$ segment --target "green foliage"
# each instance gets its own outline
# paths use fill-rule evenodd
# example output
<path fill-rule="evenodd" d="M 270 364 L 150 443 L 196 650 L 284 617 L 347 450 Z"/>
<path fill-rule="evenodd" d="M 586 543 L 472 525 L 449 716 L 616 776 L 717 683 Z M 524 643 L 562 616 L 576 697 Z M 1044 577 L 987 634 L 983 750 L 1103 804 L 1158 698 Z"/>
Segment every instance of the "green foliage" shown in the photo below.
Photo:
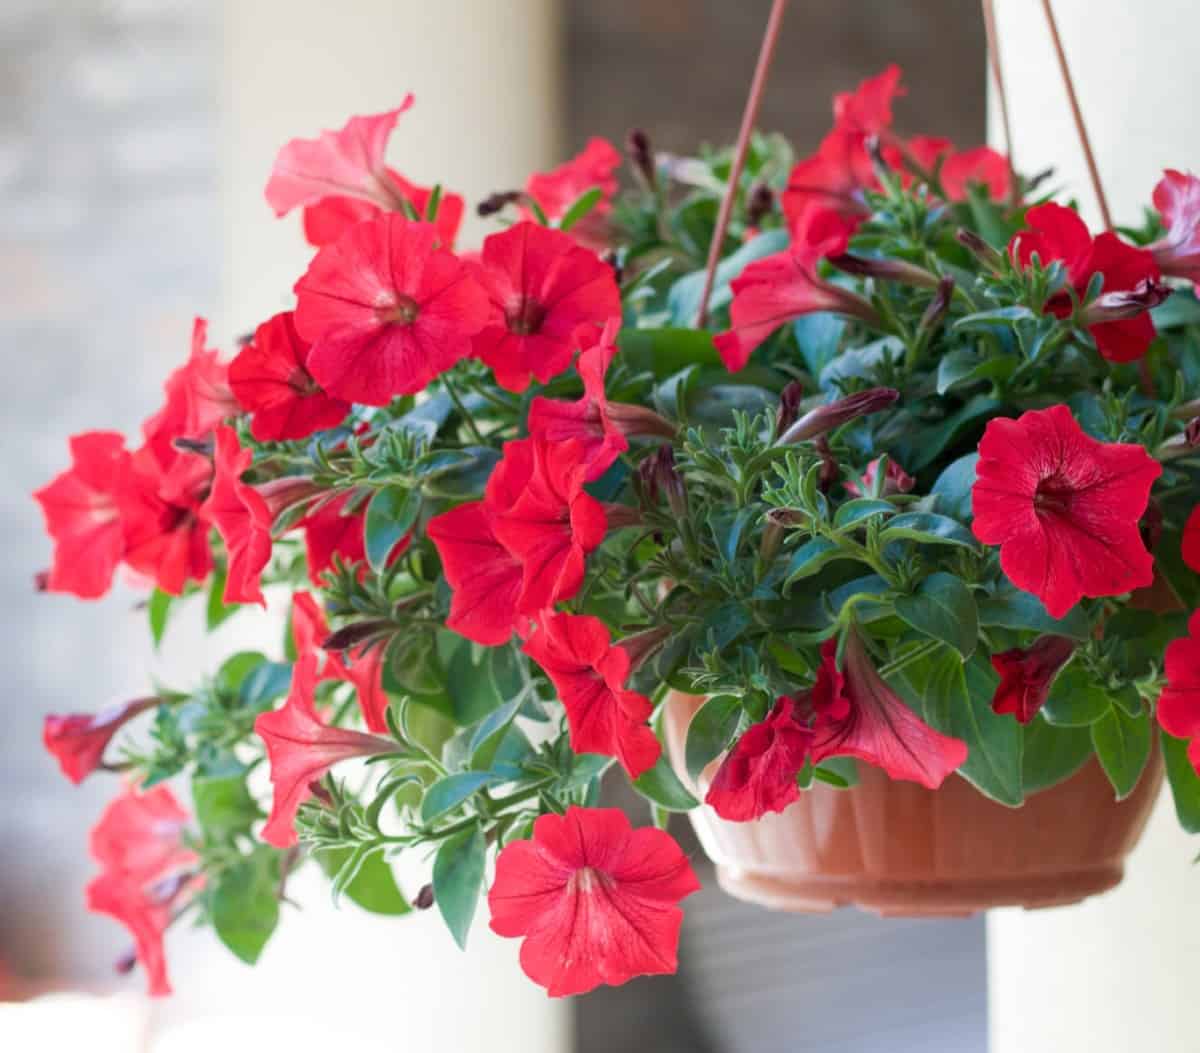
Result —
<path fill-rule="evenodd" d="M 460 947 L 465 948 L 480 893 L 483 886 L 486 844 L 478 828 L 472 827 L 452 836 L 443 842 L 437 853 L 433 869 L 433 889 L 437 907 L 456 942 Z"/>
<path fill-rule="evenodd" d="M 256 963 L 277 924 L 279 915 L 277 892 L 279 881 L 279 856 L 274 850 L 263 847 L 221 870 L 207 895 L 209 899 L 208 909 L 212 924 L 219 938 L 237 957 L 248 964 Z"/>

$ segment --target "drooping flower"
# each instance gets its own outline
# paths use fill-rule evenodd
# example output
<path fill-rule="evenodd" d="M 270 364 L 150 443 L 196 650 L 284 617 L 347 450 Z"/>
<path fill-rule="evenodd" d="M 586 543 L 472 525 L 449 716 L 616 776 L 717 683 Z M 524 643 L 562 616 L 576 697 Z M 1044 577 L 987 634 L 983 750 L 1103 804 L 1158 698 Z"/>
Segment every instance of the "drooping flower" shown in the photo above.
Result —
<path fill-rule="evenodd" d="M 615 174 L 621 163 L 621 154 L 610 142 L 600 137 L 592 137 L 581 152 L 552 171 L 530 175 L 525 190 L 551 222 L 559 221 L 577 200 L 594 188 L 601 189 L 601 196 L 588 214 L 571 229 L 571 236 L 582 244 L 599 250 L 607 246 L 610 239 L 608 225 L 613 199 L 619 187 Z M 529 210 L 522 210 L 526 219 L 534 218 Z"/>
<path fill-rule="evenodd" d="M 837 669 L 837 642 L 835 638 L 822 645 L 822 664 L 811 696 L 814 709 L 812 760 L 818 764 L 829 757 L 850 756 L 882 769 L 893 779 L 916 782 L 930 789 L 937 789 L 945 778 L 967 760 L 968 750 L 964 741 L 941 734 L 920 720 L 880 677 L 856 628 L 851 628 L 846 638 L 844 652 L 845 668 Z"/>
<path fill-rule="evenodd" d="M 179 595 L 188 581 L 204 581 L 213 567 L 209 542 L 209 523 L 204 507 L 212 479 L 212 466 L 205 457 L 185 452 L 169 451 L 165 462 L 150 444 L 134 453 L 131 463 L 131 484 L 124 493 L 121 505 L 121 518 L 125 540 L 124 561 L 131 569 L 153 581 L 161 590 L 171 595 Z"/>
<path fill-rule="evenodd" d="M 300 439 L 340 424 L 350 409 L 350 403 L 326 394 L 309 372 L 305 363 L 311 346 L 296 332 L 292 312 L 282 312 L 258 327 L 251 342 L 240 351 L 229 367 L 229 382 L 234 395 L 243 409 L 251 413 L 251 434 L 260 442 Z"/>
<path fill-rule="evenodd" d="M 176 439 L 203 440 L 219 422 L 240 412 L 240 406 L 230 387 L 228 377 L 228 363 L 221 361 L 218 351 L 204 347 L 207 341 L 207 321 L 196 317 L 193 326 L 191 351 L 188 361 L 170 374 L 165 385 L 166 400 L 162 409 L 143 424 L 143 433 L 146 443 L 164 465 L 171 461 L 175 452 L 173 444 Z"/>
<path fill-rule="evenodd" d="M 283 708 L 260 715 L 255 722 L 255 730 L 266 746 L 274 795 L 271 812 L 261 832 L 262 840 L 278 847 L 288 847 L 298 842 L 294 824 L 299 807 L 312 795 L 311 784 L 320 780 L 329 769 L 342 761 L 391 751 L 395 745 L 385 738 L 324 724 L 314 709 L 314 692 L 317 680 L 317 655 L 311 652 L 299 656 L 294 666 L 291 688 Z"/>
<path fill-rule="evenodd" d="M 915 479 L 904 470 L 895 460 L 888 458 L 882 487 L 880 492 L 882 497 L 911 492 L 915 485 Z M 879 469 L 881 458 L 874 458 L 866 467 L 863 473 L 863 482 L 867 493 L 873 493 Z M 855 496 L 862 496 L 862 492 L 856 483 L 848 480 L 845 485 L 847 492 Z"/>
<path fill-rule="evenodd" d="M 519 959 L 526 974 L 555 997 L 586 993 L 601 984 L 619 985 L 639 975 L 673 973 L 677 966 L 677 947 L 683 915 L 677 903 L 701 887 L 681 848 L 666 832 L 652 828 L 634 829 L 620 810 L 570 806 L 565 815 L 547 814 L 535 820 L 532 839 L 511 842 L 500 853 L 488 898 L 493 931 L 504 937 L 524 937 Z"/>
<path fill-rule="evenodd" d="M 1139 535 L 1138 522 L 1146 508 L 1151 487 L 1163 469 L 1140 445 L 1097 442 L 1083 432 L 1065 404 L 1041 410 L 1028 411 L 1016 420 L 997 418 L 989 422 L 980 443 L 977 479 L 972 491 L 974 535 L 984 544 L 1000 546 L 1001 569 L 1016 586 L 1037 595 L 1053 617 L 1060 618 L 1082 598 L 1117 595 L 1152 584 L 1153 560 Z"/>
<path fill-rule="evenodd" d="M 1055 677 L 1071 658 L 1075 649 L 1075 642 L 1062 636 L 1046 635 L 1040 637 L 1027 649 L 1018 648 L 991 655 L 992 666 L 1001 678 L 992 701 L 992 710 L 998 714 L 1013 714 L 1019 723 L 1028 724 L 1044 705 Z"/>
<path fill-rule="evenodd" d="M 394 396 L 419 392 L 432 379 L 471 353 L 471 339 L 488 319 L 487 297 L 467 267 L 449 251 L 436 247 L 438 235 L 432 224 L 412 222 L 397 214 L 386 214 L 351 228 L 340 240 L 319 250 L 295 288 L 298 300 L 294 321 L 300 336 L 312 344 L 306 364 L 314 379 L 333 397 L 371 405 L 386 405 Z"/>
<path fill-rule="evenodd" d="M 1177 738 L 1190 740 L 1187 755 L 1195 769 L 1200 773 L 1200 611 L 1196 611 L 1189 619 L 1187 636 L 1173 640 L 1166 648 L 1164 662 L 1166 683 L 1159 696 L 1156 712 L 1158 722 L 1167 733 Z"/>
<path fill-rule="evenodd" d="M 790 173 L 787 187 L 781 195 L 781 204 L 788 226 L 794 237 L 801 236 L 817 213 L 827 212 L 835 216 L 843 234 L 848 238 L 870 213 L 863 190 L 878 189 L 879 184 L 861 136 L 835 129 L 823 139 L 815 154 L 797 163 Z"/>
<path fill-rule="evenodd" d="M 705 800 L 723 819 L 741 822 L 757 819 L 768 812 L 780 812 L 800 797 L 797 775 L 805 765 L 814 742 L 814 733 L 798 714 L 796 700 L 788 696 L 780 696 L 766 719 L 750 727 L 739 739 L 722 762 L 708 790 Z"/>
<path fill-rule="evenodd" d="M 1186 279 L 1193 282 L 1200 280 L 1200 180 L 1193 173 L 1183 173 L 1176 170 L 1167 170 L 1154 190 L 1153 201 L 1167 229 L 1165 235 L 1146 247 L 1163 274 Z"/>
<path fill-rule="evenodd" d="M 48 715 L 43 721 L 43 743 L 48 752 L 55 757 L 63 773 L 71 782 L 78 784 L 90 774 L 102 766 L 104 752 L 115 734 L 127 723 L 159 702 L 158 698 L 152 697 L 115 704 L 93 714 Z"/>
<path fill-rule="evenodd" d="M 265 192 L 267 202 L 279 217 L 295 208 L 313 204 L 330 197 L 350 197 L 370 202 L 384 209 L 400 208 L 399 190 L 391 182 L 384 158 L 388 140 L 400 116 L 412 106 L 414 98 L 410 93 L 396 109 L 373 115 L 353 117 L 338 131 L 324 131 L 315 139 L 292 139 L 278 152 Z"/>
<path fill-rule="evenodd" d="M 473 340 L 475 354 L 491 367 L 499 384 L 510 391 L 524 391 L 533 376 L 543 383 L 567 369 L 576 350 L 593 342 L 603 323 L 620 312 L 620 296 L 612 268 L 564 233 L 532 222 L 522 222 L 484 241 L 479 276 L 490 301 L 490 320 Z"/>
<path fill-rule="evenodd" d="M 267 503 L 255 488 L 241 481 L 241 476 L 251 465 L 253 452 L 240 446 L 236 430 L 228 426 L 219 426 L 215 433 L 214 472 L 211 490 L 201 512 L 215 526 L 225 544 L 228 561 L 223 600 L 226 604 L 254 602 L 265 607 L 266 603 L 261 588 L 261 575 L 270 559 L 272 551 L 272 516 Z"/>
<path fill-rule="evenodd" d="M 119 433 L 95 431 L 73 436 L 70 441 L 72 466 L 33 494 L 42 509 L 47 531 L 54 542 L 53 562 L 46 579 L 48 591 L 71 593 L 84 599 L 103 596 L 110 587 L 115 570 L 124 553 L 125 543 L 121 517 L 121 500 L 129 482 L 131 455 L 126 451 L 123 437 Z"/>
<path fill-rule="evenodd" d="M 625 687 L 632 666 L 629 654 L 620 645 L 612 645 L 610 635 L 604 623 L 592 616 L 545 612 L 522 650 L 536 661 L 554 685 L 567 715 L 572 750 L 578 753 L 596 753 L 616 757 L 632 779 L 654 766 L 661 753 L 661 745 L 647 722 L 654 708 L 648 698 Z"/>
<path fill-rule="evenodd" d="M 1030 209 L 1026 216 L 1027 229 L 1017 233 L 1009 243 L 1010 256 L 1022 267 L 1029 266 L 1035 252 L 1044 266 L 1058 260 L 1064 265 L 1068 282 L 1078 297 L 1083 297 L 1094 274 L 1103 274 L 1103 293 L 1137 290 L 1143 283 L 1156 284 L 1161 274 L 1154 258 L 1148 251 L 1127 244 L 1111 232 L 1104 232 L 1093 239 L 1082 219 L 1073 210 L 1054 203 L 1047 203 Z M 1144 311 L 1133 316 L 1087 325 L 1101 355 L 1110 361 L 1128 362 L 1141 358 L 1155 337 L 1156 330 L 1149 314 Z M 1072 299 L 1064 289 L 1048 301 L 1044 310 L 1061 318 L 1070 317 L 1073 311 Z"/>
<path fill-rule="evenodd" d="M 127 927 L 134 940 L 136 957 L 147 974 L 150 995 L 161 996 L 171 994 L 163 945 L 165 931 L 171 922 L 173 905 L 199 884 L 200 878 L 193 872 L 198 857 L 183 845 L 182 832 L 189 816 L 164 784 L 143 793 L 131 787 L 109 804 L 90 836 L 91 855 L 102 865 L 102 873 L 89 884 L 85 892 L 89 910 L 109 915 Z"/>
<path fill-rule="evenodd" d="M 303 228 L 306 240 L 314 247 L 321 248 L 338 240 L 350 227 L 379 215 L 385 210 L 372 202 L 361 198 L 333 195 L 303 209 Z M 459 194 L 443 193 L 439 201 L 436 217 L 431 221 L 437 230 L 441 247 L 453 249 L 464 212 L 464 200 Z M 412 183 L 395 170 L 387 166 L 387 178 L 401 196 L 409 202 L 419 217 L 426 218 L 432 199 L 432 189 Z M 397 206 L 393 205 L 390 210 L 396 212 Z"/>
<path fill-rule="evenodd" d="M 584 386 L 584 394 L 579 400 L 571 402 L 538 396 L 533 399 L 529 409 L 527 426 L 531 435 L 549 442 L 563 442 L 574 439 L 580 443 L 580 458 L 586 466 L 585 481 L 590 482 L 602 476 L 621 453 L 628 449 L 628 436 L 651 435 L 673 438 L 677 428 L 647 406 L 608 402 L 605 391 L 605 374 L 617 350 L 616 337 L 620 324 L 620 318 L 612 318 L 606 325 L 598 343 L 584 351 L 578 358 L 576 367 Z"/>
<path fill-rule="evenodd" d="M 437 548 L 446 578 L 452 590 L 451 606 L 447 626 L 471 640 L 486 646 L 495 646 L 509 641 L 518 623 L 517 603 L 522 589 L 523 572 L 521 562 L 497 539 L 494 529 L 495 515 L 485 500 L 463 503 L 429 521 L 426 532 Z"/>
<path fill-rule="evenodd" d="M 854 393 L 814 407 L 792 423 L 777 440 L 780 446 L 819 439 L 839 427 L 861 417 L 887 409 L 899 399 L 899 392 L 892 388 L 877 387 Z"/>
<path fill-rule="evenodd" d="M 828 311 L 856 317 L 872 325 L 879 323 L 874 310 L 865 299 L 850 291 L 825 281 L 818 276 L 817 270 L 820 259 L 845 252 L 848 233 L 838 217 L 829 211 L 812 214 L 803 240 L 794 243 L 790 249 L 752 262 L 732 282 L 731 329 L 715 336 L 714 342 L 728 370 L 737 371 L 746 365 L 753 350 L 783 325 L 807 314 Z"/>
<path fill-rule="evenodd" d="M 517 610 L 532 615 L 574 595 L 583 583 L 586 555 L 601 543 L 609 526 L 603 505 L 584 490 L 586 470 L 578 440 L 554 443 L 532 438 L 505 443 L 503 457 L 488 482 L 484 498 L 493 514 L 492 529 L 497 540 L 522 564 L 522 584 Z"/>

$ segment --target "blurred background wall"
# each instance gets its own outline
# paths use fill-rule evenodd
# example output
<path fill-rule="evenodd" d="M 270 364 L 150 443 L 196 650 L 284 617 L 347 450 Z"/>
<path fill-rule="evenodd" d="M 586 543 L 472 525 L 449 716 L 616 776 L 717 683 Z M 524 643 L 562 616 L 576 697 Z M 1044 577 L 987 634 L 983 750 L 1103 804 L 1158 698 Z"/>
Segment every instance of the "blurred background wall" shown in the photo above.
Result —
<path fill-rule="evenodd" d="M 0 745 L 0 955 L 28 986 L 140 987 L 109 970 L 126 941 L 115 925 L 82 910 L 86 833 L 113 787 L 101 781 L 69 787 L 38 747 L 41 717 L 142 693 L 150 666 L 185 682 L 209 657 L 261 639 L 273 644 L 278 627 L 239 614 L 215 640 L 202 641 L 195 619 L 174 632 L 164 656 L 151 656 L 135 593 L 122 589 L 98 605 L 32 594 L 31 577 L 49 555 L 29 492 L 64 467 L 66 435 L 90 427 L 117 427 L 130 434 L 157 403 L 162 379 L 186 354 L 192 315 L 207 314 L 220 347 L 282 305 L 306 258 L 295 223 L 274 221 L 260 193 L 279 143 L 393 104 L 411 89 L 419 99 L 394 138 L 391 159 L 416 179 L 440 178 L 472 200 L 555 161 L 596 133 L 620 143 L 630 127 L 644 127 L 659 148 L 681 151 L 734 137 L 768 0 L 549 0 L 319 3 L 314 0 L 3 0 L 0 15 L 0 315 L 5 487 L 0 502 L 4 603 L 5 732 Z M 381 1049 L 433 1050 L 429 1036 L 409 1030 L 431 1006 L 471 985 L 486 992 L 490 1013 L 463 1020 L 455 1049 L 538 1049 L 696 1051 L 975 1051 L 984 1049 L 986 1003 L 982 922 L 880 922 L 849 913 L 808 919 L 773 915 L 736 904 L 710 886 L 690 905 L 680 978 L 650 980 L 553 1008 L 516 972 L 515 945 L 481 938 L 463 959 L 429 916 L 388 926 L 357 916 L 332 917 L 314 883 L 304 914 L 292 914 L 257 972 L 236 964 L 206 933 L 170 937 L 180 999 L 156 1010 L 160 1024 L 174 1026 L 178 1053 L 231 1033 L 215 1008 L 242 1015 L 237 1032 L 250 1042 L 246 1013 L 284 997 L 314 1045 L 346 1036 L 345 1007 L 375 991 L 384 1017 L 406 1002 L 415 1008 L 399 1037 L 370 1024 Z M 761 121 L 810 149 L 829 126 L 830 96 L 895 60 L 906 68 L 910 94 L 900 108 L 899 126 L 979 142 L 984 126 L 983 36 L 975 5 L 932 0 L 793 1 Z M 351 962 L 367 988 L 330 979 L 330 963 Z M 323 1001 L 304 997 L 319 979 Z"/>

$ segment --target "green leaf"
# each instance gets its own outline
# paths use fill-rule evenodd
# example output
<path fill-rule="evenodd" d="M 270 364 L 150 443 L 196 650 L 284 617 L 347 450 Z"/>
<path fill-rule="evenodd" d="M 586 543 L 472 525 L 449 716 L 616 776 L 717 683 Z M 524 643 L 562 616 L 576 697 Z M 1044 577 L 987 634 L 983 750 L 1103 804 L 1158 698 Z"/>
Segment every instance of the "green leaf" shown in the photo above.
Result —
<path fill-rule="evenodd" d="M 251 674 L 268 661 L 262 653 L 255 651 L 244 651 L 233 654 L 222 663 L 214 678 L 216 687 L 234 699 L 239 696 L 243 684 Z"/>
<path fill-rule="evenodd" d="M 631 783 L 635 790 L 643 797 L 667 811 L 676 812 L 685 812 L 697 807 L 699 803 L 676 776 L 665 756 L 660 756 L 654 767 L 645 772 Z"/>
<path fill-rule="evenodd" d="M 1170 785 L 1178 819 L 1184 830 L 1192 834 L 1200 833 L 1200 778 L 1187 755 L 1188 744 L 1186 740 L 1177 739 L 1162 730 L 1161 741 L 1167 778 Z"/>
<path fill-rule="evenodd" d="M 522 700 L 517 698 L 495 709 L 475 725 L 468 746 L 471 769 L 478 771 L 484 771 L 490 769 L 500 745 L 513 720 L 521 708 Z"/>
<path fill-rule="evenodd" d="M 380 490 L 371 498 L 366 511 L 364 528 L 366 556 L 371 569 L 378 573 L 384 570 L 390 555 L 397 545 L 413 528 L 421 508 L 421 495 L 419 490 L 410 491 L 394 486 Z"/>
<path fill-rule="evenodd" d="M 826 758 L 813 771 L 813 777 L 837 788 L 850 788 L 858 784 L 859 778 L 858 766 L 856 760 L 850 757 L 841 756 Z"/>
<path fill-rule="evenodd" d="M 837 356 L 846 327 L 846 321 L 838 316 L 828 312 L 817 312 L 800 317 L 793 324 L 793 329 L 800 352 L 809 373 L 819 377 L 825 369 Z"/>
<path fill-rule="evenodd" d="M 1024 729 L 1023 762 L 1023 787 L 1026 795 L 1045 789 L 1061 782 L 1079 770 L 1092 754 L 1091 734 L 1083 727 L 1056 727 L 1038 715 Z"/>
<path fill-rule="evenodd" d="M 234 614 L 239 608 L 238 604 L 225 604 L 223 598 L 227 577 L 223 570 L 214 574 L 209 586 L 206 609 L 206 626 L 209 631 L 213 630 Z"/>
<path fill-rule="evenodd" d="M 721 261 L 716 269 L 713 286 L 708 305 L 710 311 L 715 311 L 729 303 L 732 298 L 730 282 L 739 275 L 749 263 L 787 248 L 789 237 L 786 230 L 776 229 L 758 235 Z M 706 277 L 704 270 L 698 270 L 682 277 L 673 284 L 668 293 L 668 307 L 672 322 L 680 326 L 695 326 Z"/>
<path fill-rule="evenodd" d="M 996 325 L 1011 327 L 1014 322 L 1037 319 L 1030 308 L 1020 305 L 1014 305 L 965 315 L 953 324 L 953 329 L 967 331 L 989 328 Z"/>
<path fill-rule="evenodd" d="M 248 964 L 256 963 L 277 924 L 279 913 L 277 890 L 279 877 L 277 852 L 263 849 L 224 869 L 217 878 L 210 898 L 210 914 L 213 926 L 222 942 L 239 958 Z"/>
<path fill-rule="evenodd" d="M 957 459 L 945 468 L 933 485 L 931 492 L 936 498 L 936 506 L 939 512 L 963 523 L 969 522 L 972 517 L 972 492 L 976 479 L 976 468 L 979 457 L 978 453 L 972 453 Z"/>
<path fill-rule="evenodd" d="M 563 232 L 568 231 L 588 214 L 602 197 L 603 191 L 601 187 L 596 186 L 588 190 L 575 200 L 561 218 L 558 225 Z"/>
<path fill-rule="evenodd" d="M 704 768 L 727 748 L 735 735 L 741 720 L 742 710 L 740 698 L 730 695 L 718 695 L 708 699 L 694 715 L 687 730 L 685 753 L 686 769 L 691 779 L 697 780 Z"/>
<path fill-rule="evenodd" d="M 260 707 L 284 695 L 290 688 L 292 669 L 291 664 L 275 662 L 267 660 L 260 663 L 249 671 L 239 684 L 237 693 L 240 704 L 250 707 Z"/>
<path fill-rule="evenodd" d="M 412 909 L 397 885 L 392 869 L 384 857 L 381 850 L 366 855 L 358 864 L 355 874 L 342 890 L 343 894 L 363 909 L 376 914 L 394 916 L 406 914 Z M 350 861 L 355 849 L 348 848 L 320 849 L 315 854 L 320 865 L 330 877 L 335 877 Z"/>
<path fill-rule="evenodd" d="M 436 781 L 426 790 L 421 807 L 421 818 L 426 825 L 441 816 L 457 808 L 481 789 L 498 781 L 495 773 L 467 771 L 451 774 Z"/>
<path fill-rule="evenodd" d="M 836 511 L 833 524 L 835 529 L 841 531 L 848 530 L 875 516 L 893 513 L 896 509 L 890 502 L 873 498 L 862 497 L 853 499 L 842 504 Z"/>
<path fill-rule="evenodd" d="M 156 587 L 153 591 L 147 604 L 148 619 L 153 642 L 156 650 L 159 646 L 164 635 L 168 619 L 175 597 Z"/>
<path fill-rule="evenodd" d="M 935 426 L 921 429 L 913 433 L 902 452 L 897 450 L 897 459 L 911 472 L 918 472 L 936 460 L 941 454 L 963 431 L 983 418 L 993 416 L 1004 404 L 980 393 L 973 397 L 959 410 Z"/>
<path fill-rule="evenodd" d="M 196 818 L 207 839 L 226 840 L 235 834 L 246 833 L 261 814 L 256 802 L 247 790 L 244 774 L 223 776 L 193 776 L 191 787 Z"/>
<path fill-rule="evenodd" d="M 957 521 L 946 516 L 930 513 L 910 512 L 898 515 L 891 519 L 880 532 L 880 541 L 884 544 L 893 540 L 905 539 L 927 544 L 952 545 L 977 551 L 978 545 L 971 533 Z"/>
<path fill-rule="evenodd" d="M 1050 616 L 1037 596 L 1003 584 L 994 595 L 983 598 L 978 602 L 979 621 L 981 625 L 1042 634 L 1055 634 L 1081 641 L 1087 640 L 1091 635 L 1087 616 L 1079 606 L 1072 608 L 1064 618 L 1056 619 Z"/>
<path fill-rule="evenodd" d="M 1094 680 L 1082 663 L 1073 662 L 1060 672 L 1051 685 L 1049 696 L 1041 711 L 1046 720 L 1055 725 L 1065 727 L 1087 727 L 1106 716 L 1113 704 L 1105 688 Z"/>
<path fill-rule="evenodd" d="M 1184 289 L 1177 287 L 1168 299 L 1150 312 L 1155 326 L 1159 331 L 1179 326 L 1200 324 L 1200 302 L 1191 288 Z"/>
<path fill-rule="evenodd" d="M 1012 355 L 994 354 L 982 357 L 972 350 L 959 348 L 949 352 L 940 360 L 937 375 L 937 394 L 942 395 L 958 386 L 981 380 L 991 380 L 1010 377 L 1019 363 Z"/>
<path fill-rule="evenodd" d="M 1149 757 L 1152 732 L 1148 716 L 1144 713 L 1138 718 L 1131 717 L 1114 704 L 1106 714 L 1090 726 L 1092 741 L 1098 757 L 1115 791 L 1118 800 L 1123 799 L 1134 789 Z"/>
<path fill-rule="evenodd" d="M 722 365 L 710 332 L 688 328 L 660 328 L 656 329 L 623 329 L 619 335 L 620 360 L 632 369 L 651 373 L 660 381 L 692 365 L 702 365 L 716 368 Z"/>
<path fill-rule="evenodd" d="M 835 560 L 853 558 L 835 542 L 823 537 L 814 537 L 804 543 L 794 551 L 785 573 L 784 586 L 785 591 L 797 580 L 816 574 L 825 566 Z"/>
<path fill-rule="evenodd" d="M 937 572 L 922 580 L 913 594 L 897 597 L 894 604 L 896 614 L 912 627 L 955 648 L 964 660 L 974 652 L 978 637 L 978 620 L 975 602 L 971 592 L 959 578 L 946 572 Z"/>
<path fill-rule="evenodd" d="M 469 932 L 483 885 L 486 857 L 486 843 L 480 830 L 476 827 L 461 832 L 445 840 L 438 851 L 433 868 L 433 884 L 435 900 L 442 917 L 459 947 L 465 949 Z"/>
<path fill-rule="evenodd" d="M 458 724 L 464 726 L 472 724 L 500 706 L 503 701 L 496 692 L 494 684 L 483 664 L 474 660 L 474 648 L 469 641 L 448 632 L 441 634 L 441 648 L 446 670 L 446 688 L 453 704 L 454 718 Z"/>

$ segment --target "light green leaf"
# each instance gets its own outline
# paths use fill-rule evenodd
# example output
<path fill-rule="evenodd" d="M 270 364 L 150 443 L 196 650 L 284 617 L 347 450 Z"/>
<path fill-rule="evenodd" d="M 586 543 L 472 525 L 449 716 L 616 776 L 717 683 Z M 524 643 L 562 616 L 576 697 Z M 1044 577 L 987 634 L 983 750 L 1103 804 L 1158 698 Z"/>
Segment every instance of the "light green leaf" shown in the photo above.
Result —
<path fill-rule="evenodd" d="M 277 890 L 279 876 L 277 852 L 262 849 L 225 869 L 218 876 L 210 897 L 210 918 L 219 938 L 237 957 L 248 964 L 256 963 L 277 924 L 279 913 Z"/>
<path fill-rule="evenodd" d="M 686 771 L 693 780 L 697 780 L 705 767 L 729 747 L 741 721 L 742 711 L 740 699 L 731 695 L 717 695 L 707 700 L 693 717 L 687 731 L 685 750 Z"/>
<path fill-rule="evenodd" d="M 850 529 L 876 516 L 894 513 L 896 508 L 890 502 L 873 498 L 863 497 L 853 499 L 842 504 L 836 511 L 833 524 L 835 529 L 841 531 Z"/>
<path fill-rule="evenodd" d="M 685 812 L 697 807 L 699 803 L 683 785 L 675 774 L 665 756 L 661 756 L 654 767 L 645 772 L 631 783 L 635 790 L 643 797 L 667 811 L 678 812 Z"/>
<path fill-rule="evenodd" d="M 341 891 L 345 896 L 362 908 L 372 913 L 393 916 L 409 913 L 412 909 L 397 885 L 391 868 L 380 850 L 365 855 L 358 863 L 355 874 Z M 354 849 L 322 849 L 315 853 L 317 860 L 328 875 L 335 877 L 350 860 Z"/>

